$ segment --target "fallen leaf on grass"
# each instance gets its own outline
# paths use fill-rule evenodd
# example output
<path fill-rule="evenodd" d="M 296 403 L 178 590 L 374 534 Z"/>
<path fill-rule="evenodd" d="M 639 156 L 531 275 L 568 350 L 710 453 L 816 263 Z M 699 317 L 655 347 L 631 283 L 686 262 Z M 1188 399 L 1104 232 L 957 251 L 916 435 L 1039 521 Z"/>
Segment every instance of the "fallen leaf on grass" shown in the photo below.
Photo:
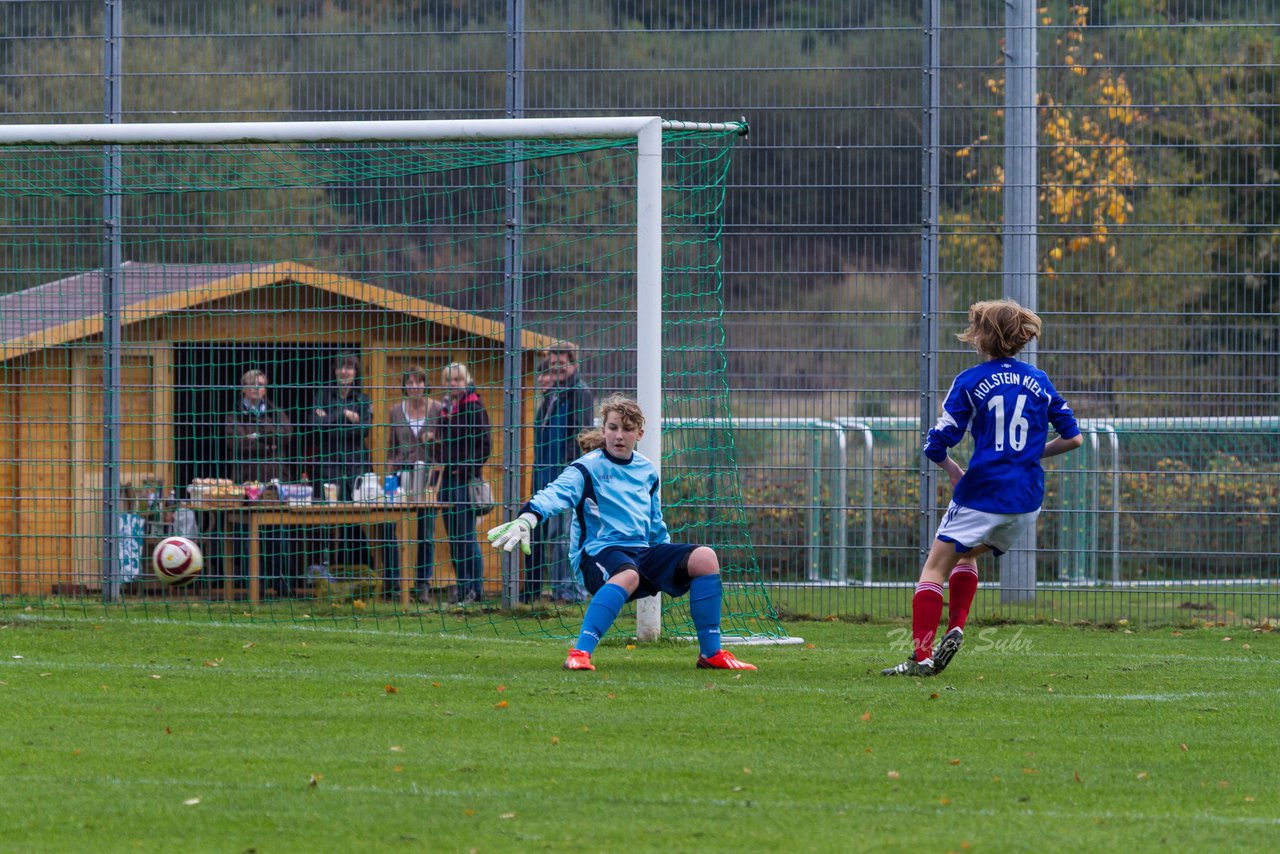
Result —
<path fill-rule="evenodd" d="M 500 815 L 500 819 L 512 819 L 516 818 L 516 813 L 512 812 L 507 812 L 509 813 L 504 813 Z"/>
<path fill-rule="evenodd" d="M 949 764 L 953 766 L 958 766 L 961 764 L 961 760 L 958 758 L 954 758 L 950 760 Z"/>
<path fill-rule="evenodd" d="M 390 694 L 395 694 L 399 691 L 398 687 L 390 684 L 384 686 L 385 693 Z"/>
<path fill-rule="evenodd" d="M 256 642 L 248 642 L 243 645 L 241 649 L 248 649 L 256 647 Z"/>
<path fill-rule="evenodd" d="M 202 666 L 207 667 L 219 667 L 224 659 L 218 658 L 216 659 L 206 660 Z"/>
<path fill-rule="evenodd" d="M 1078 772 L 1074 772 L 1073 777 L 1076 783 L 1083 783 L 1082 779 Z"/>
<path fill-rule="evenodd" d="M 503 700 L 495 704 L 495 709 L 506 709 L 509 705 L 507 701 Z"/>
<path fill-rule="evenodd" d="M 891 770 L 887 772 L 887 778 L 891 780 L 899 780 L 901 775 L 897 770 Z"/>
<path fill-rule="evenodd" d="M 552 736 L 550 740 L 551 744 L 553 745 L 557 745 L 561 742 L 557 736 Z"/>
<path fill-rule="evenodd" d="M 198 805 L 200 802 L 200 798 L 190 798 L 183 801 L 183 805 L 190 806 Z"/>
<path fill-rule="evenodd" d="M 1146 780 L 1150 777 L 1149 773 L 1145 771 L 1137 772 L 1136 779 L 1141 780 Z"/>
<path fill-rule="evenodd" d="M 152 674 L 148 677 L 154 680 L 159 680 L 162 678 L 161 675 L 157 674 Z"/>
<path fill-rule="evenodd" d="M 934 692 L 930 694 L 929 699 L 932 700 L 937 699 L 940 697 L 940 693 Z"/>
<path fill-rule="evenodd" d="M 868 711 L 866 711 L 861 715 L 860 720 L 864 722 L 867 722 L 871 720 L 871 713 Z"/>
<path fill-rule="evenodd" d="M 1178 746 L 1180 746 L 1181 751 L 1186 752 L 1189 750 L 1188 746 L 1186 743 L 1182 743 Z"/>
<path fill-rule="evenodd" d="M 399 745 L 394 745 L 390 747 L 390 752 L 403 752 L 403 747 Z"/>
<path fill-rule="evenodd" d="M 496 686 L 496 691 L 500 693 L 505 692 L 506 688 L 506 686 L 502 684 L 500 684 Z"/>

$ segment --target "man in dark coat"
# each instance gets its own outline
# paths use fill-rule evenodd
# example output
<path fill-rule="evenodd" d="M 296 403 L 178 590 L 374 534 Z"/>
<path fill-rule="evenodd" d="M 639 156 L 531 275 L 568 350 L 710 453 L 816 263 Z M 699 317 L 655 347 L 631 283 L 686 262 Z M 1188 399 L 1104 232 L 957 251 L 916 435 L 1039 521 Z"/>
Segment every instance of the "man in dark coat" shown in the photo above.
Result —
<path fill-rule="evenodd" d="M 561 342 L 548 350 L 544 355 L 539 383 L 543 396 L 535 416 L 534 435 L 534 491 L 544 488 L 581 454 L 577 441 L 578 433 L 593 426 L 593 395 L 578 374 L 578 349 L 573 343 Z M 551 581 L 554 600 L 563 605 L 586 601 L 586 592 L 569 561 L 567 545 L 569 514 L 565 513 L 546 519 L 534 530 L 531 543 L 532 553 L 527 565 L 522 600 L 531 603 L 538 595 L 545 580 Z"/>
<path fill-rule="evenodd" d="M 291 473 L 289 461 L 293 427 L 288 415 L 267 399 L 268 379 L 263 370 L 253 369 L 244 373 L 241 379 L 241 393 L 237 403 L 224 425 L 224 438 L 227 445 L 233 480 L 238 484 L 253 482 L 265 484 L 274 479 L 287 482 Z M 290 595 L 286 537 L 286 528 L 274 527 L 260 529 L 263 578 L 277 595 Z M 242 566 L 247 546 L 248 528 L 242 527 L 232 531 L 233 537 L 245 546 L 238 557 Z"/>

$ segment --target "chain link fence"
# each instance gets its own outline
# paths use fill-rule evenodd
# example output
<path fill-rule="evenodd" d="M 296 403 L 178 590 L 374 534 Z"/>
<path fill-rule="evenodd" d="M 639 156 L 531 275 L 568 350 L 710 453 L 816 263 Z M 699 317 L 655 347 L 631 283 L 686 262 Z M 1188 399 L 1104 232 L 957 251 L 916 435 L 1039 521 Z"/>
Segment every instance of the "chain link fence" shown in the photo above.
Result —
<path fill-rule="evenodd" d="M 1035 590 L 1026 602 L 990 595 L 989 609 L 1008 616 L 1070 620 L 1276 619 L 1280 574 L 1280 117 L 1276 102 L 1279 34 L 1275 4 L 1235 2 L 945 3 L 940 2 L 627 0 L 597 3 L 422 0 L 280 0 L 248 4 L 78 0 L 17 0 L 0 5 L 0 102 L 6 123 L 426 119 L 655 114 L 674 119 L 748 121 L 751 135 L 733 153 L 722 239 L 724 349 L 744 503 L 762 572 L 784 613 L 876 618 L 903 615 L 943 490 L 921 475 L 920 438 L 952 376 L 973 358 L 953 339 L 972 300 L 1031 292 L 1046 329 L 1035 356 L 1083 421 L 1083 449 L 1052 463 L 1034 558 Z M 51 251 L 51 225 L 10 218 L 0 290 L 11 293 L 101 265 L 96 233 L 69 234 Z M 1032 206 L 1032 251 L 1011 269 L 1009 211 L 1014 194 Z M 364 277 L 405 275 L 421 260 L 408 240 L 365 262 Z M 19 491 L 16 416 L 0 450 L 5 490 Z M 32 378 L 5 373 L 14 414 Z M 1031 138 L 1015 136 L 1011 110 L 1034 116 Z M 9 534 L 0 538 L 0 558 L 16 553 Z M 999 578 L 994 561 L 981 568 L 985 583 Z"/>

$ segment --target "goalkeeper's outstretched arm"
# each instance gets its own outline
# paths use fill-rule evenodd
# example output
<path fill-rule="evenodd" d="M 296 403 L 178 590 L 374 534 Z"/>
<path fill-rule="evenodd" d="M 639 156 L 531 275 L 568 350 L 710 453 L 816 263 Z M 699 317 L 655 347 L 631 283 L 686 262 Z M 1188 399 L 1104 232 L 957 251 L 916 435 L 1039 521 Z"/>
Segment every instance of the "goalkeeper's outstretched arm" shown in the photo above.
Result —
<path fill-rule="evenodd" d="M 585 482 L 582 472 L 571 464 L 549 485 L 537 493 L 525 504 L 517 518 L 489 529 L 487 536 L 493 548 L 510 552 L 519 547 L 525 555 L 531 555 L 531 533 L 541 519 L 575 507 L 583 495 Z"/>

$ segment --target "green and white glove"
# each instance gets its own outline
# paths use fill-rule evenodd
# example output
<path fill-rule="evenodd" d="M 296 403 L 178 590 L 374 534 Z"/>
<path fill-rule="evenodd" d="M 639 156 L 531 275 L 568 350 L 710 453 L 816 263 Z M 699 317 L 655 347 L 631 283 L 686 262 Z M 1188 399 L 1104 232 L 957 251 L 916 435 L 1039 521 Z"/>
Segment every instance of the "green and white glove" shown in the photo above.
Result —
<path fill-rule="evenodd" d="M 516 519 L 493 528 L 488 531 L 487 536 L 490 543 L 494 548 L 510 552 L 518 545 L 525 556 L 532 554 L 530 543 L 532 530 L 537 524 L 537 517 L 530 513 L 523 513 Z"/>

